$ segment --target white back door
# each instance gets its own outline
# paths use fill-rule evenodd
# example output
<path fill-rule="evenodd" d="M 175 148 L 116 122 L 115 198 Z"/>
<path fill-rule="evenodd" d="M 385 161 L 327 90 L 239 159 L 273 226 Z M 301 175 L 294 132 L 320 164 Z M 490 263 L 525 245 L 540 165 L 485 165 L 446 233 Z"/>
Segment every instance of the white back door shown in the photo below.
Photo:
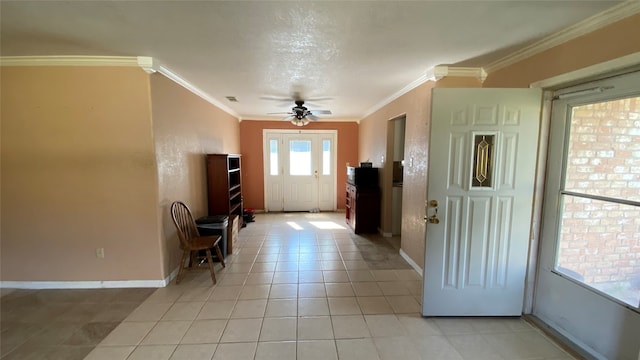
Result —
<path fill-rule="evenodd" d="M 326 211 L 334 211 L 336 207 L 336 135 L 335 131 L 274 131 L 265 131 L 264 138 L 265 200 L 265 207 L 267 211 L 309 211 L 315 209 Z"/>
<path fill-rule="evenodd" d="M 318 207 L 318 148 L 319 145 L 315 134 L 286 134 L 282 137 L 284 141 L 285 157 L 283 196 L 284 211 L 308 211 Z"/>
<path fill-rule="evenodd" d="M 427 201 L 427 222 L 424 277 L 423 316 L 519 316 L 522 311 L 530 229 L 540 115 L 541 93 L 540 89 L 454 89 L 436 88 L 433 93 Z"/>

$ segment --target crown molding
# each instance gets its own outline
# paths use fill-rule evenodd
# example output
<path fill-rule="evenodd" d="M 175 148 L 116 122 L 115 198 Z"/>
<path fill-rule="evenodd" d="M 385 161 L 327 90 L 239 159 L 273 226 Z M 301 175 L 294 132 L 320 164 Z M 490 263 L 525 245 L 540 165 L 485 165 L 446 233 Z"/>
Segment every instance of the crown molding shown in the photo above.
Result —
<path fill-rule="evenodd" d="M 225 105 L 213 98 L 203 91 L 188 82 L 170 70 L 156 63 L 152 57 L 140 56 L 135 57 L 115 56 L 6 56 L 0 58 L 0 66 L 109 66 L 132 67 L 139 67 L 149 74 L 158 72 L 185 88 L 197 96 L 217 107 L 240 120 L 240 116 L 234 111 Z"/>
<path fill-rule="evenodd" d="M 456 67 L 444 65 L 439 65 L 431 69 L 429 73 L 431 78 L 437 81 L 445 77 L 474 77 L 481 81 L 479 82 L 484 82 L 487 76 L 487 72 L 483 68 L 479 67 Z"/>
<path fill-rule="evenodd" d="M 215 99 L 205 92 L 193 85 L 188 82 L 175 73 L 165 67 L 160 65 L 157 68 L 158 73 L 162 74 L 171 80 L 175 82 L 199 97 L 213 105 L 219 108 L 225 112 L 241 121 L 242 119 L 239 114 L 227 106 Z"/>
<path fill-rule="evenodd" d="M 491 63 L 484 67 L 488 73 L 492 73 L 502 68 L 506 67 L 530 57 L 554 47 L 589 33 L 621 20 L 627 17 L 640 13 L 640 1 L 636 0 L 629 0 L 622 3 L 555 33 L 498 60 Z"/>
<path fill-rule="evenodd" d="M 482 83 L 486 79 L 487 73 L 483 68 L 467 67 L 455 67 L 440 65 L 427 70 L 423 75 L 395 93 L 379 102 L 368 110 L 362 118 L 357 121 L 359 123 L 363 119 L 369 116 L 403 95 L 428 81 L 436 81 L 448 76 L 449 77 L 477 77 Z"/>
<path fill-rule="evenodd" d="M 250 114 L 242 117 L 241 121 L 265 121 L 288 122 L 290 121 L 285 121 L 281 118 L 267 117 L 263 115 L 254 115 Z M 311 123 L 317 122 L 328 123 L 338 123 L 353 122 L 357 122 L 360 120 L 357 118 L 352 118 L 348 117 L 346 118 L 335 119 L 329 118 L 322 118 L 317 121 L 311 121 Z"/>
<path fill-rule="evenodd" d="M 114 56 L 5 56 L 0 58 L 0 66 L 108 66 L 131 67 L 139 67 L 149 74 L 156 72 L 154 65 L 153 58 L 141 56 L 136 57 Z"/>
<path fill-rule="evenodd" d="M 382 100 L 369 109 L 357 122 L 359 124 L 361 120 L 369 116 L 403 95 L 428 81 L 433 81 L 433 78 L 429 77 L 429 72 L 427 72 L 420 77 L 388 97 Z"/>
<path fill-rule="evenodd" d="M 522 49 L 512 53 L 481 68 L 471 68 L 440 66 L 436 66 L 430 69 L 422 76 L 400 90 L 371 107 L 359 121 L 367 117 L 418 86 L 428 81 L 436 81 L 446 76 L 477 77 L 483 83 L 488 74 L 571 40 L 599 29 L 640 12 L 640 0 L 628 0 L 622 3 L 542 39 Z"/>
<path fill-rule="evenodd" d="M 142 68 L 143 70 L 149 74 L 153 74 L 157 71 L 156 67 L 157 67 L 152 57 L 137 56 L 137 62 L 138 66 Z"/>

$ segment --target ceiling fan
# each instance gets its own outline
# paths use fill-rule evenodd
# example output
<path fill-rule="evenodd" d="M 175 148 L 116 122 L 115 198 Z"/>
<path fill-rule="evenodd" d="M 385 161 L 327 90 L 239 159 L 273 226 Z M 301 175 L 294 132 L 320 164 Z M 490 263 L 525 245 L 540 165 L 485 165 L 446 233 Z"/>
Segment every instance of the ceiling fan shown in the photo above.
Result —
<path fill-rule="evenodd" d="M 268 113 L 272 115 L 285 114 L 287 115 L 283 120 L 291 121 L 291 123 L 297 126 L 302 126 L 306 125 L 311 121 L 317 121 L 321 119 L 316 115 L 328 115 L 332 114 L 330 110 L 310 110 L 304 106 L 304 100 L 296 99 L 295 101 L 295 105 L 290 112 Z"/>

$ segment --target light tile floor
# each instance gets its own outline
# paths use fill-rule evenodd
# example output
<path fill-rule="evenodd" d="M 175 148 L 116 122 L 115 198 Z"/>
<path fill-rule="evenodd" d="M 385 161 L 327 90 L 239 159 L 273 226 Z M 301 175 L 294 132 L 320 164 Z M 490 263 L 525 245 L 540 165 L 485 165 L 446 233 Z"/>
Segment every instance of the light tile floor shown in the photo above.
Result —
<path fill-rule="evenodd" d="M 574 359 L 534 328 L 519 318 L 424 318 L 420 316 L 422 278 L 398 255 L 399 239 L 354 235 L 344 224 L 343 214 L 321 213 L 317 214 L 296 213 L 292 214 L 256 214 L 256 221 L 240 231 L 234 254 L 227 258 L 226 270 L 216 265 L 218 284 L 213 286 L 207 271 L 189 272 L 181 284 L 158 289 L 133 311 L 85 357 L 90 360 L 147 359 L 231 359 L 235 360 L 344 359 Z"/>

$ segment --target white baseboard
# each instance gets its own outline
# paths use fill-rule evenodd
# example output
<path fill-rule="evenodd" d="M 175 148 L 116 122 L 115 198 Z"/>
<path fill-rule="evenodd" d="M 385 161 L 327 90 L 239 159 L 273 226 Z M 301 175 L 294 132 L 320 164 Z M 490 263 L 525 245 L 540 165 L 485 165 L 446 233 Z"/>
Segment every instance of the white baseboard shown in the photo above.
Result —
<path fill-rule="evenodd" d="M 411 265 L 414 270 L 418 273 L 420 277 L 423 277 L 423 269 L 419 266 L 401 249 L 399 251 L 400 256 Z"/>
<path fill-rule="evenodd" d="M 164 286 L 168 286 L 177 276 L 179 269 L 177 266 L 164 280 L 165 284 Z"/>
<path fill-rule="evenodd" d="M 384 237 L 393 237 L 393 234 L 390 232 L 385 232 L 381 230 L 383 229 L 379 228 L 378 229 L 379 234 L 380 234 Z"/>
<path fill-rule="evenodd" d="M 179 269 L 176 267 L 168 276 L 161 280 L 133 280 L 111 281 L 0 281 L 0 288 L 31 289 L 86 289 L 109 288 L 156 288 L 165 287 L 171 283 L 177 276 Z"/>
<path fill-rule="evenodd" d="M 81 289 L 104 288 L 157 288 L 166 286 L 166 280 L 126 280 L 122 281 L 0 281 L 0 288 L 34 289 Z"/>

